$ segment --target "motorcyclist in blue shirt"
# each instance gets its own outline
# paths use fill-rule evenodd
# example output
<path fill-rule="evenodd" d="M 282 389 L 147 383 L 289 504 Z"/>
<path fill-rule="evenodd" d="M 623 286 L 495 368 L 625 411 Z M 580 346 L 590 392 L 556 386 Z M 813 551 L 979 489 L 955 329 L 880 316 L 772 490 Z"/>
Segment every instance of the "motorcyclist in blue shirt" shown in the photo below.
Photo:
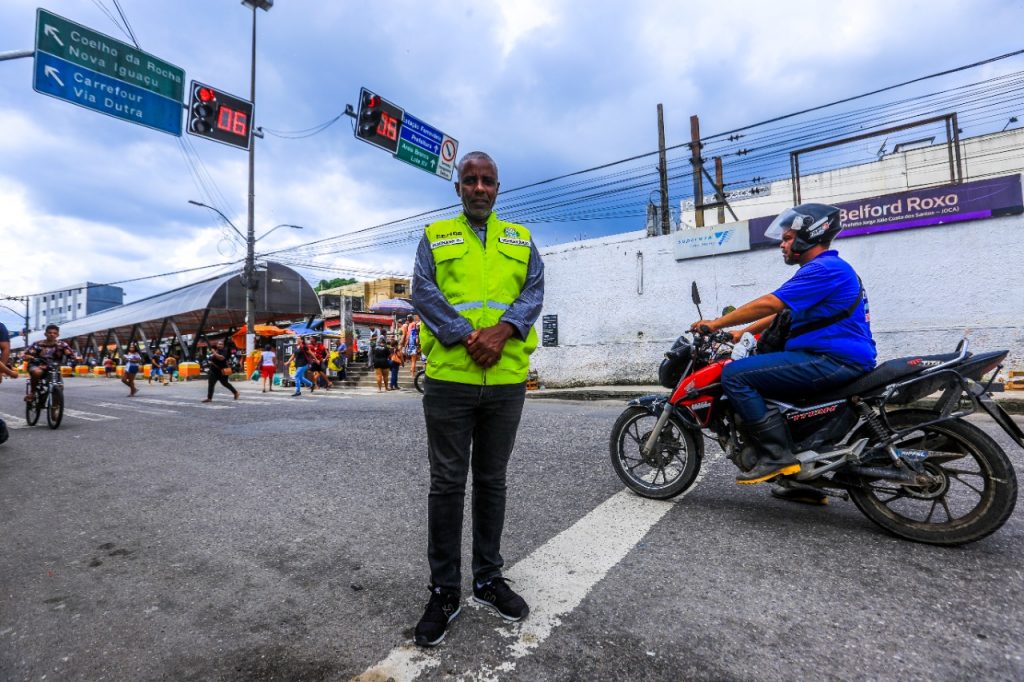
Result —
<path fill-rule="evenodd" d="M 785 264 L 800 266 L 794 276 L 773 292 L 749 302 L 717 319 L 694 322 L 692 330 L 704 325 L 715 331 L 750 323 L 732 335 L 736 341 L 746 332 L 757 334 L 767 329 L 777 314 L 789 308 L 793 328 L 838 316 L 842 318 L 824 327 L 787 340 L 783 351 L 756 355 L 726 364 L 722 376 L 722 388 L 742 422 L 740 426 L 747 445 L 737 462 L 743 472 L 737 477 L 737 483 L 754 484 L 799 471 L 799 462 L 790 450 L 790 440 L 784 418 L 777 411 L 768 409 L 762 396 L 783 400 L 792 399 L 845 385 L 875 367 L 876 349 L 870 330 L 867 299 L 857 273 L 829 246 L 841 229 L 839 208 L 809 202 L 784 211 L 772 222 L 764 236 L 779 240 Z M 851 314 L 842 316 L 859 299 Z"/>

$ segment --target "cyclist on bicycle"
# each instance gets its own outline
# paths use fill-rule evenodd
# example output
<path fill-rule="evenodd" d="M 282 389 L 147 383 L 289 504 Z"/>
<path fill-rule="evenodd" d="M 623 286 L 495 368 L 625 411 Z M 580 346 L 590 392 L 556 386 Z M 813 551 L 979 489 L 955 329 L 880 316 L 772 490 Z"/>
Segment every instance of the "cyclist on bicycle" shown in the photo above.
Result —
<path fill-rule="evenodd" d="M 69 344 L 58 339 L 59 335 L 59 326 L 50 323 L 45 329 L 45 340 L 34 342 L 25 352 L 23 357 L 28 361 L 31 386 L 30 392 L 25 397 L 26 402 L 34 402 L 36 389 L 40 380 L 52 369 L 61 366 L 67 359 L 72 358 L 80 362 L 81 359 Z"/>

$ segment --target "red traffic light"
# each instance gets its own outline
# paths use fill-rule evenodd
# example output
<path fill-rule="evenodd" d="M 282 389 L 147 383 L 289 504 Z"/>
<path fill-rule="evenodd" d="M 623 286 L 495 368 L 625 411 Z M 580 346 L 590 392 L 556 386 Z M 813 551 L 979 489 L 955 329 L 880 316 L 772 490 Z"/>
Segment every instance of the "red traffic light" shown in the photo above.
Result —
<path fill-rule="evenodd" d="M 197 95 L 199 99 L 203 102 L 210 102 L 216 100 L 216 95 L 215 91 L 210 88 L 203 87 L 198 89 Z"/>

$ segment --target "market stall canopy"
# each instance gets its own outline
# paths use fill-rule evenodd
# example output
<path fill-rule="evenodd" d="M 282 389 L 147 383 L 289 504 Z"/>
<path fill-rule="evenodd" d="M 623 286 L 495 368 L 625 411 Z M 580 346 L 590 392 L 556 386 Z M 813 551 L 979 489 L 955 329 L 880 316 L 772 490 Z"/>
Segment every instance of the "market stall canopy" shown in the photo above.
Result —
<path fill-rule="evenodd" d="M 341 332 L 321 329 L 323 320 L 315 320 L 311 326 L 304 323 L 297 323 L 292 325 L 287 329 L 287 333 L 289 333 L 304 337 L 309 336 L 321 336 L 335 338 L 340 337 Z"/>
<path fill-rule="evenodd" d="M 164 338 L 191 335 L 194 342 L 201 335 L 232 331 L 244 325 L 246 290 L 242 283 L 242 273 L 238 270 L 61 324 L 61 337 L 77 346 L 83 352 L 112 343 L 126 345 L 132 341 L 154 343 Z M 258 324 L 319 315 L 321 311 L 319 301 L 312 287 L 299 273 L 279 263 L 268 262 L 265 269 L 256 271 L 255 316 Z M 34 341 L 43 336 L 40 332 L 33 332 L 29 338 Z"/>

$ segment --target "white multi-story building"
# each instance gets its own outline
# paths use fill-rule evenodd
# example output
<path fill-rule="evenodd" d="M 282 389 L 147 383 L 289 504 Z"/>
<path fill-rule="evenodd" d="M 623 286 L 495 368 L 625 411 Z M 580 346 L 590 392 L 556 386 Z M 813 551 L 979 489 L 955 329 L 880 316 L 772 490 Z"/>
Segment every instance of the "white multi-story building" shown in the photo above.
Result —
<path fill-rule="evenodd" d="M 87 282 L 62 289 L 35 295 L 30 298 L 30 322 L 33 330 L 39 330 L 50 324 L 59 324 L 123 304 L 125 290 L 116 286 Z"/>

